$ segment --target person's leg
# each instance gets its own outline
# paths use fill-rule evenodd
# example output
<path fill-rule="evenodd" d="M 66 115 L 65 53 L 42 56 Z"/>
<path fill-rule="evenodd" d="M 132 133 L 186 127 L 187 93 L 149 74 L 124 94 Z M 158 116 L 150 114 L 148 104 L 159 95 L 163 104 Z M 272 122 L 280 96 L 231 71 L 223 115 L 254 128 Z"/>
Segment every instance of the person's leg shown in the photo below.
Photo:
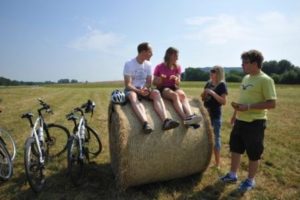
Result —
<path fill-rule="evenodd" d="M 202 118 L 200 115 L 192 114 L 191 108 L 187 97 L 183 90 L 179 89 L 178 89 L 174 92 L 178 95 L 179 99 L 180 103 L 181 101 L 183 111 L 185 116 L 184 120 L 184 124 L 191 125 L 199 124 Z"/>
<path fill-rule="evenodd" d="M 241 156 L 244 153 L 245 149 L 242 139 L 241 135 L 243 134 L 243 130 L 241 124 L 242 123 L 238 120 L 236 120 L 236 121 L 230 135 L 230 139 L 229 141 L 231 156 L 231 161 L 230 172 L 228 173 L 224 176 L 219 179 L 225 183 L 236 183 L 237 181 L 237 172 L 240 164 Z"/>
<path fill-rule="evenodd" d="M 211 120 L 214 131 L 215 140 L 214 153 L 215 159 L 215 163 L 216 167 L 220 167 L 220 157 L 221 141 L 221 123 L 222 123 L 220 118 L 216 118 L 214 119 L 212 118 Z"/>
<path fill-rule="evenodd" d="M 129 93 L 128 91 L 127 98 L 128 98 L 130 102 L 134 112 L 137 116 L 140 121 L 144 123 L 145 122 L 147 122 L 147 118 L 146 116 L 145 109 L 142 103 L 138 100 L 137 95 L 135 92 L 131 91 Z"/>
<path fill-rule="evenodd" d="M 162 121 L 166 120 L 167 116 L 165 106 L 159 91 L 157 89 L 153 89 L 155 90 L 152 90 L 149 97 L 153 100 L 154 108 L 156 112 L 159 116 Z"/>
<path fill-rule="evenodd" d="M 174 108 L 181 118 L 184 120 L 186 116 L 183 109 L 180 99 L 177 93 L 168 88 L 165 88 L 162 93 L 162 96 L 167 99 L 168 99 L 169 101 L 170 99 L 173 104 Z"/>
<path fill-rule="evenodd" d="M 248 176 L 248 178 L 253 180 L 258 169 L 259 164 L 259 160 L 253 161 L 249 160 Z"/>
<path fill-rule="evenodd" d="M 188 97 L 187 99 L 186 95 L 183 90 L 179 89 L 177 89 L 176 92 L 178 94 L 180 102 L 181 102 L 182 106 L 186 116 L 188 116 L 192 115 L 192 113 L 190 105 L 188 101 Z"/>
<path fill-rule="evenodd" d="M 266 127 L 266 121 L 264 120 L 256 120 L 251 123 L 248 128 L 248 132 L 245 135 L 246 147 L 246 151 L 249 159 L 248 174 L 248 178 L 252 180 L 253 180 L 258 169 L 260 159 L 264 149 L 264 131 Z"/>
<path fill-rule="evenodd" d="M 240 164 L 241 154 L 233 152 L 231 152 L 231 167 L 230 171 L 236 175 L 237 174 L 237 170 L 238 170 Z"/>

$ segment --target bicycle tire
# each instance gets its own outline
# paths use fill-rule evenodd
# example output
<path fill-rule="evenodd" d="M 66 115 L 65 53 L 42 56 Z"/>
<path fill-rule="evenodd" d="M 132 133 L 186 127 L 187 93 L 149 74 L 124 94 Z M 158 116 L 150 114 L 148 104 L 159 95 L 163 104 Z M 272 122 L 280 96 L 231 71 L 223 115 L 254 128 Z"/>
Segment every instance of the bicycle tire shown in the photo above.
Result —
<path fill-rule="evenodd" d="M 16 145 L 14 140 L 10 134 L 9 132 L 4 129 L 0 128 L 0 138 L 2 138 L 2 142 L 6 145 L 6 148 L 10 155 L 12 162 L 15 158 L 16 154 Z"/>
<path fill-rule="evenodd" d="M 6 180 L 7 180 L 12 176 L 13 172 L 13 166 L 11 158 L 9 153 L 5 146 L 5 145 L 0 139 L 0 179 L 5 181 Z"/>
<path fill-rule="evenodd" d="M 24 159 L 25 171 L 27 179 L 33 191 L 37 193 L 41 191 L 43 188 L 45 184 L 44 167 L 40 162 L 39 159 L 39 155 L 37 155 L 36 148 L 37 150 L 37 145 L 35 140 L 32 136 L 26 140 L 25 145 Z M 32 152 L 32 149 L 36 149 L 34 150 Z"/>
<path fill-rule="evenodd" d="M 80 154 L 79 139 L 74 135 L 73 135 L 69 138 L 68 145 L 68 169 L 68 175 L 70 176 L 72 183 L 76 186 L 80 185 L 82 182 L 84 175 L 84 159 L 79 158 Z"/>
<path fill-rule="evenodd" d="M 86 134 L 87 140 L 86 145 L 88 148 L 88 153 L 95 157 L 101 153 L 102 149 L 102 144 L 100 139 L 97 133 L 92 128 L 87 125 L 86 128 Z"/>
<path fill-rule="evenodd" d="M 68 137 L 69 139 L 70 135 L 69 130 L 65 127 L 64 126 L 52 123 L 51 123 L 47 125 L 48 133 L 50 138 L 46 138 L 46 141 L 49 152 L 49 158 L 52 158 L 57 157 L 64 153 L 67 149 Z"/>

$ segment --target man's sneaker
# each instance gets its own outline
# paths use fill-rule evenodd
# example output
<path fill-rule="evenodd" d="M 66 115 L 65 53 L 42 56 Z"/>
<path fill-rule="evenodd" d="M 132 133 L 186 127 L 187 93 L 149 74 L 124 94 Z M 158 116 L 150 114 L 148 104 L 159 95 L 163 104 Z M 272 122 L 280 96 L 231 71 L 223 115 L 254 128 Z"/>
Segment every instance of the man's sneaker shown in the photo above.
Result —
<path fill-rule="evenodd" d="M 232 177 L 228 172 L 226 175 L 220 178 L 220 182 L 221 181 L 225 183 L 236 183 L 237 181 L 237 177 Z"/>
<path fill-rule="evenodd" d="M 149 124 L 147 123 L 149 122 L 144 122 L 143 127 L 143 132 L 146 134 L 150 134 L 153 130 Z"/>
<path fill-rule="evenodd" d="M 198 124 L 202 119 L 202 117 L 198 115 L 194 114 L 189 116 L 182 122 L 187 125 Z"/>
<path fill-rule="evenodd" d="M 193 127 L 195 129 L 200 128 L 200 124 L 190 124 L 192 125 L 188 125 L 186 126 Z"/>
<path fill-rule="evenodd" d="M 170 119 L 166 118 L 168 119 L 165 119 L 163 123 L 162 130 L 169 130 L 175 128 L 179 126 L 179 122 L 178 122 L 174 120 Z"/>
<path fill-rule="evenodd" d="M 238 188 L 238 191 L 243 193 L 254 188 L 255 184 L 255 181 L 254 180 L 252 181 L 248 179 L 247 179 L 243 181 L 242 181 Z"/>

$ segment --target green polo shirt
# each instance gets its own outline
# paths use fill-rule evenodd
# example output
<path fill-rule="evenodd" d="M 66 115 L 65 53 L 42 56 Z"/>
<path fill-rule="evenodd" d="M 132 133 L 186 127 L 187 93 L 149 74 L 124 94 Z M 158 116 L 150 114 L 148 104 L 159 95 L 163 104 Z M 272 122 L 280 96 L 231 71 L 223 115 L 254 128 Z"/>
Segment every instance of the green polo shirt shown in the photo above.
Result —
<path fill-rule="evenodd" d="M 238 103 L 245 104 L 251 104 L 264 102 L 268 100 L 274 100 L 277 98 L 276 94 L 275 85 L 273 79 L 268 76 L 268 75 L 261 71 L 259 74 L 253 76 L 247 75 L 243 78 L 240 88 L 240 97 L 238 101 Z M 267 119 L 267 109 L 250 109 L 249 111 L 237 112 L 237 119 L 243 121 L 250 122 L 254 120 L 261 119 Z"/>

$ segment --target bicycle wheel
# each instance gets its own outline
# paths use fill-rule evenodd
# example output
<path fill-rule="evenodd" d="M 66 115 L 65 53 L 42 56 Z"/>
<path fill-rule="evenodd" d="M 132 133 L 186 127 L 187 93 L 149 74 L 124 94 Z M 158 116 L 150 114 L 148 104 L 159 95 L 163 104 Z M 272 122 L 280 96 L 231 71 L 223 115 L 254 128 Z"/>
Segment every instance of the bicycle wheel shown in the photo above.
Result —
<path fill-rule="evenodd" d="M 78 138 L 74 135 L 72 136 L 71 136 L 68 142 L 68 174 L 71 178 L 71 180 L 73 183 L 73 184 L 77 186 L 81 184 L 83 177 L 84 170 L 83 167 L 84 163 L 84 159 L 82 158 L 80 158 L 80 149 L 79 142 Z"/>
<path fill-rule="evenodd" d="M 6 148 L 4 143 L 1 140 L 0 142 L 0 179 L 4 180 L 8 180 L 12 175 L 13 174 L 13 170 L 12 161 L 9 153 Z"/>
<path fill-rule="evenodd" d="M 32 137 L 31 137 L 26 140 L 25 145 L 24 160 L 26 176 L 29 183 L 31 187 L 34 192 L 40 192 L 44 186 L 45 182 L 44 169 L 44 164 L 40 163 L 39 155 L 37 149 L 37 144 L 34 138 Z"/>
<path fill-rule="evenodd" d="M 47 125 L 48 132 L 49 136 L 49 138 L 46 138 L 46 142 L 48 147 L 49 153 L 49 157 L 52 158 L 59 156 L 66 151 L 67 147 L 68 139 L 70 136 L 68 129 L 61 125 L 51 123 Z"/>
<path fill-rule="evenodd" d="M 87 138 L 86 145 L 88 148 L 88 153 L 94 156 L 96 156 L 100 154 L 102 150 L 102 144 L 98 135 L 91 127 L 87 126 L 86 127 L 86 136 Z"/>
<path fill-rule="evenodd" d="M 12 162 L 15 158 L 16 154 L 16 145 L 14 140 L 10 134 L 9 133 L 9 132 L 1 128 L 0 129 L 0 137 L 2 140 L 2 141 L 6 146 L 6 148 L 10 155 Z"/>

